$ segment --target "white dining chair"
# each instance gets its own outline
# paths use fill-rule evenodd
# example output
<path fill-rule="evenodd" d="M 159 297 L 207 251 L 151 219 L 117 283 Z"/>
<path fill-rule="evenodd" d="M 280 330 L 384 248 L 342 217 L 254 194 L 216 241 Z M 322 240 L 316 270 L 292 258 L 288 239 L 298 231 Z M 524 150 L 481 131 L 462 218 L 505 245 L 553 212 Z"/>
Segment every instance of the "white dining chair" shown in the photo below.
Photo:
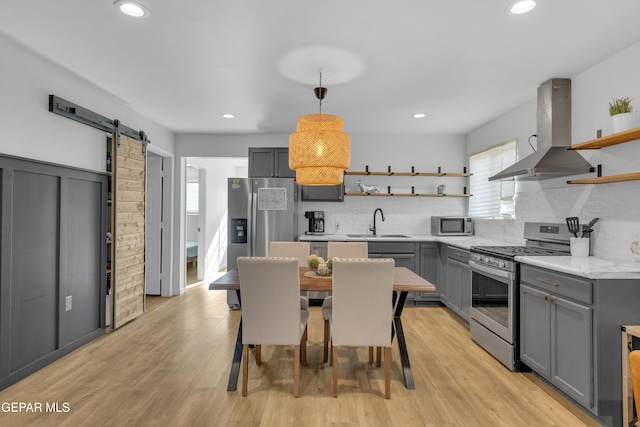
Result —
<path fill-rule="evenodd" d="M 337 398 L 338 390 L 338 348 L 343 347 L 363 346 L 384 348 L 385 374 L 385 398 L 390 399 L 390 374 L 392 327 L 392 297 L 395 260 L 385 259 L 342 259 L 333 263 L 333 301 L 330 316 L 331 344 L 333 367 L 333 394 Z M 371 349 L 369 359 L 372 363 Z"/>
<path fill-rule="evenodd" d="M 335 257 L 344 258 L 368 258 L 368 242 L 335 242 L 329 241 L 327 247 L 327 258 L 331 259 Z M 328 361 L 328 348 L 330 332 L 329 319 L 331 310 L 332 300 L 330 295 L 323 300 L 322 309 L 322 315 L 324 322 L 324 340 L 323 338 L 324 352 L 323 359 L 325 363 Z"/>
<path fill-rule="evenodd" d="M 310 253 L 310 242 L 278 241 L 270 241 L 269 257 L 292 257 L 297 258 L 299 267 L 306 267 L 308 258 Z M 300 303 L 302 309 L 308 309 L 309 306 L 308 293 L 300 291 Z"/>
<path fill-rule="evenodd" d="M 241 257 L 237 260 L 240 285 L 242 320 L 243 365 L 243 378 L 242 395 L 247 396 L 249 345 L 255 345 L 255 357 L 257 366 L 261 364 L 261 345 L 295 345 L 294 370 L 294 397 L 298 397 L 300 363 L 306 366 L 306 354 L 307 324 L 309 312 L 300 308 L 300 287 L 298 262 L 296 258 Z"/>

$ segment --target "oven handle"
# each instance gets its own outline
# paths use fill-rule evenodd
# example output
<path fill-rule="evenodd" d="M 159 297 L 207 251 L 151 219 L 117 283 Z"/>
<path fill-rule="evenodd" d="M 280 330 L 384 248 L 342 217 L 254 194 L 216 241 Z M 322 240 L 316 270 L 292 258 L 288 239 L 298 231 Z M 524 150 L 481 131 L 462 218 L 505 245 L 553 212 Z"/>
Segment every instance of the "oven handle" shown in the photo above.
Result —
<path fill-rule="evenodd" d="M 502 279 L 499 281 L 506 282 L 512 282 L 514 279 L 514 273 L 489 267 L 487 267 L 472 260 L 469 260 L 469 265 L 471 269 L 475 271 L 497 279 Z"/>

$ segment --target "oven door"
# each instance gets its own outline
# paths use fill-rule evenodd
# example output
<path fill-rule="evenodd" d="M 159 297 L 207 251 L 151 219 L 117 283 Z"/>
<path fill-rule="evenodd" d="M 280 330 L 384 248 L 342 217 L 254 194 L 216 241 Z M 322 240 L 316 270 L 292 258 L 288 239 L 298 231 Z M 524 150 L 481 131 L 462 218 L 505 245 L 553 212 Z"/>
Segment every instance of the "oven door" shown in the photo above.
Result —
<path fill-rule="evenodd" d="M 516 277 L 515 273 L 489 267 L 471 260 L 469 264 L 472 274 L 472 298 L 470 312 L 470 317 L 478 322 L 510 344 L 515 344 L 514 318 L 516 298 L 514 294 Z"/>

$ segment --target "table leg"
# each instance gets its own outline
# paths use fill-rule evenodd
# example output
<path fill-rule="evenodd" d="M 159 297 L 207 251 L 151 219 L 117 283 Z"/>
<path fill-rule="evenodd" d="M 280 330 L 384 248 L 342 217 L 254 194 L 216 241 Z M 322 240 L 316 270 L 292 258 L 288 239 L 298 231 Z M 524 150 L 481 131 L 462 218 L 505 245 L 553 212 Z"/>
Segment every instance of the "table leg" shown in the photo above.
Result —
<path fill-rule="evenodd" d="M 398 297 L 396 292 L 394 292 L 394 304 L 395 308 L 392 332 L 392 340 L 394 331 L 396 332 L 404 379 L 406 388 L 413 391 L 415 387 L 405 340 L 403 330 L 401 319 L 401 315 L 408 293 L 409 292 L 402 291 Z"/>
<path fill-rule="evenodd" d="M 243 349 L 242 340 L 242 316 L 239 323 L 239 324 L 236 342 L 233 357 L 229 379 L 227 391 L 234 391 L 237 389 L 237 385 L 240 369 L 242 358 Z M 240 292 L 238 289 L 236 292 L 240 306 Z"/>

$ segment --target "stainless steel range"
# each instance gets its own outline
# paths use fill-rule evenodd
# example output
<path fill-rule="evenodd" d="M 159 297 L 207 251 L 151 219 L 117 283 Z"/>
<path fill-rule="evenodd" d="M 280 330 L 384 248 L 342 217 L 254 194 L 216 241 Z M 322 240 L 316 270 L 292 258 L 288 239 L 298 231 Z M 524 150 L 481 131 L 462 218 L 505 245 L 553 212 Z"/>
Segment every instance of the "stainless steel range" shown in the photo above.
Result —
<path fill-rule="evenodd" d="M 525 368 L 520 362 L 518 337 L 519 323 L 519 281 L 520 267 L 514 258 L 518 256 L 565 256 L 570 254 L 570 234 L 565 224 L 526 222 L 524 230 L 525 246 L 471 246 L 471 257 L 469 264 L 472 274 L 472 298 L 470 312 L 470 330 L 472 339 L 484 348 L 510 370 L 519 371 Z"/>

